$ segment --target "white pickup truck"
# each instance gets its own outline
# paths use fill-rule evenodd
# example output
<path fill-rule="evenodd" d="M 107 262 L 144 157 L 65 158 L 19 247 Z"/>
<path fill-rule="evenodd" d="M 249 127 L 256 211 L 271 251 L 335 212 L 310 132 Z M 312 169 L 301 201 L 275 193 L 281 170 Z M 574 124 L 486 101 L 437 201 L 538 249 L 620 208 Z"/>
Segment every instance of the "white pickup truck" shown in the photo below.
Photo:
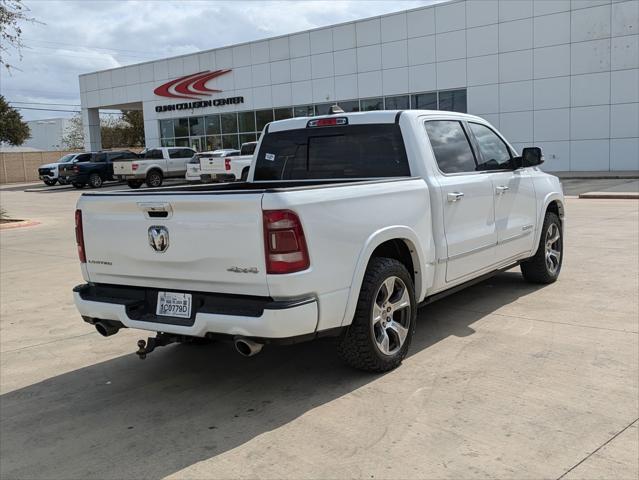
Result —
<path fill-rule="evenodd" d="M 248 142 L 241 145 L 240 151 L 232 151 L 232 154 L 219 156 L 201 156 L 200 161 L 200 173 L 201 181 L 207 183 L 211 181 L 233 181 L 240 180 L 245 181 L 248 177 L 249 172 L 257 142 Z"/>
<path fill-rule="evenodd" d="M 126 327 L 159 332 L 156 337 L 138 342 L 140 358 L 159 345 L 198 338 L 231 338 L 240 354 L 254 355 L 267 343 L 295 342 L 327 335 L 337 336 L 337 351 L 352 367 L 382 372 L 398 366 L 405 357 L 414 332 L 418 307 L 519 263 L 525 280 L 541 283 L 554 283 L 560 272 L 563 254 L 564 198 L 559 180 L 537 168 L 543 160 L 540 148 L 525 148 L 521 157 L 495 129 L 482 118 L 453 112 L 411 110 L 355 113 L 277 121 L 265 127 L 247 182 L 179 187 L 133 192 L 86 193 L 77 201 L 76 235 L 83 276 L 87 283 L 74 288 L 75 303 L 82 317 L 105 336 Z"/>
<path fill-rule="evenodd" d="M 164 178 L 168 178 L 179 177 L 184 178 L 187 168 L 187 163 L 196 153 L 193 149 L 185 147 L 157 147 L 155 148 L 147 148 L 139 154 L 139 159 L 117 161 L 113 163 L 114 177 L 119 180 L 125 180 L 130 188 L 135 189 L 139 188 L 145 183 L 150 187 L 158 187 L 162 185 Z"/>

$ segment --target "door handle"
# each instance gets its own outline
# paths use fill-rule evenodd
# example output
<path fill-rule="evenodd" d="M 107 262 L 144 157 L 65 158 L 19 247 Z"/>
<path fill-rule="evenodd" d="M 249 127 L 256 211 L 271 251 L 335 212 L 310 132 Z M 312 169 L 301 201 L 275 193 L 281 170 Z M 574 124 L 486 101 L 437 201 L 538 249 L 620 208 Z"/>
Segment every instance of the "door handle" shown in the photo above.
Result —
<path fill-rule="evenodd" d="M 460 192 L 452 192 L 447 194 L 447 196 L 448 202 L 452 203 L 456 202 L 460 200 L 464 197 L 464 193 Z"/>
<path fill-rule="evenodd" d="M 496 191 L 497 195 L 502 195 L 506 193 L 509 189 L 509 187 L 507 186 L 498 186 L 497 188 L 496 186 Z"/>

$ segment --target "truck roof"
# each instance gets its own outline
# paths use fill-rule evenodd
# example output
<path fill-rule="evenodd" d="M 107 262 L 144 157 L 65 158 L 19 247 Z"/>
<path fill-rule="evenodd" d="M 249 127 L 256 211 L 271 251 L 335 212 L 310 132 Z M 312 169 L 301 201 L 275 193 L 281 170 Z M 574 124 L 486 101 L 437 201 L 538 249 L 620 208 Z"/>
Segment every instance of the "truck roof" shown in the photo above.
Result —
<path fill-rule="evenodd" d="M 306 128 L 309 121 L 327 118 L 344 117 L 348 118 L 348 123 L 353 125 L 360 124 L 366 124 L 395 123 L 400 113 L 411 117 L 434 116 L 448 116 L 476 120 L 482 120 L 477 116 L 456 112 L 437 110 L 377 110 L 379 111 L 356 112 L 349 112 L 307 117 L 299 117 L 271 122 L 268 126 L 268 132 L 276 132 L 289 130 Z"/>

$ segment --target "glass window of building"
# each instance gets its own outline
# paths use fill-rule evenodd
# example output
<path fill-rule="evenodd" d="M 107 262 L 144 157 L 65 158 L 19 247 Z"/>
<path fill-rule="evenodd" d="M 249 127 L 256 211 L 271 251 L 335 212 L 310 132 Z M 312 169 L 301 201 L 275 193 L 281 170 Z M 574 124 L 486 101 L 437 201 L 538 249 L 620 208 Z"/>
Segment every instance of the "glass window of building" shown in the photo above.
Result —
<path fill-rule="evenodd" d="M 239 149 L 238 135 L 237 134 L 229 135 L 222 135 L 222 148 L 227 149 Z"/>
<path fill-rule="evenodd" d="M 188 118 L 182 118 L 174 120 L 174 135 L 177 137 L 184 137 L 189 135 L 189 127 Z"/>
<path fill-rule="evenodd" d="M 467 111 L 466 89 L 461 90 L 447 91 L 439 92 L 439 104 L 438 109 L 441 110 L 459 112 L 464 113 L 468 112 Z"/>
<path fill-rule="evenodd" d="M 345 101 L 341 101 L 337 103 L 344 111 L 345 112 L 358 112 L 359 110 L 359 101 L 357 100 L 349 100 Z"/>
<path fill-rule="evenodd" d="M 203 117 L 189 117 L 189 131 L 191 136 L 197 136 L 204 135 L 204 121 Z"/>
<path fill-rule="evenodd" d="M 399 96 L 387 97 L 385 99 L 385 109 L 390 110 L 394 110 L 409 109 L 409 99 L 408 95 L 403 95 Z"/>
<path fill-rule="evenodd" d="M 222 134 L 226 134 L 233 133 L 237 133 L 238 129 L 237 120 L 237 113 L 226 113 L 221 115 Z"/>
<path fill-rule="evenodd" d="M 255 115 L 254 111 L 250 111 L 246 112 L 238 112 L 238 124 L 240 132 L 253 132 L 256 130 L 255 125 Z"/>
<path fill-rule="evenodd" d="M 292 108 L 278 108 L 274 110 L 274 118 L 275 120 L 279 120 L 291 118 L 293 117 L 293 113 Z"/>
<path fill-rule="evenodd" d="M 266 124 L 273 121 L 273 109 L 268 109 L 266 110 L 259 110 L 255 112 L 256 118 L 256 129 L 260 131 L 263 130 Z"/>
<path fill-rule="evenodd" d="M 203 146 L 203 150 L 206 151 L 212 151 L 217 150 L 222 148 L 222 139 L 220 135 L 215 135 L 211 136 L 207 136 L 205 139 L 205 145 Z"/>
<path fill-rule="evenodd" d="M 316 104 L 315 107 L 315 115 L 325 115 L 329 114 L 330 107 L 336 103 L 332 102 L 330 103 Z"/>
<path fill-rule="evenodd" d="M 205 117 L 205 127 L 206 135 L 218 135 L 221 133 L 220 124 L 220 119 L 219 115 L 210 115 Z"/>
<path fill-rule="evenodd" d="M 175 145 L 175 140 L 172 138 L 168 139 L 162 139 L 161 146 L 166 147 L 174 147 Z"/>
<path fill-rule="evenodd" d="M 173 125 L 173 120 L 169 119 L 167 120 L 160 120 L 160 126 L 161 138 L 173 138 L 174 136 Z"/>
<path fill-rule="evenodd" d="M 383 98 L 370 98 L 368 99 L 364 99 L 360 100 L 360 111 L 366 111 L 383 110 Z"/>
<path fill-rule="evenodd" d="M 175 141 L 175 146 L 178 147 L 190 147 L 190 145 L 189 138 L 187 137 L 185 138 L 176 138 Z"/>
<path fill-rule="evenodd" d="M 429 93 L 424 93 L 412 95 L 411 109 L 433 110 L 437 110 L 437 92 L 431 92 Z"/>
<path fill-rule="evenodd" d="M 240 145 L 248 142 L 252 142 L 256 141 L 256 134 L 254 133 L 244 133 L 239 135 L 239 141 Z"/>
<path fill-rule="evenodd" d="M 294 117 L 304 117 L 313 116 L 314 114 L 314 109 L 312 105 L 308 105 L 306 106 L 300 106 L 294 107 L 293 112 L 294 110 Z"/>

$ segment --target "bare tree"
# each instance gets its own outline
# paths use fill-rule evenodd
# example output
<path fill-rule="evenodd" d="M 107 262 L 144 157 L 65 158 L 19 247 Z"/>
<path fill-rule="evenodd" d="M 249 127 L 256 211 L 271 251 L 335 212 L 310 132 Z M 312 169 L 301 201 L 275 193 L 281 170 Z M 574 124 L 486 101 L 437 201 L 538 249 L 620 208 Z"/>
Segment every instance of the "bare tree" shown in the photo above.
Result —
<path fill-rule="evenodd" d="M 24 46 L 22 39 L 22 31 L 21 22 L 35 22 L 36 20 L 28 15 L 29 9 L 22 2 L 22 0 L 0 0 L 0 65 L 4 65 L 7 70 L 18 69 L 6 60 L 7 54 L 10 48 L 17 50 L 20 61 L 22 58 L 21 50 Z"/>

